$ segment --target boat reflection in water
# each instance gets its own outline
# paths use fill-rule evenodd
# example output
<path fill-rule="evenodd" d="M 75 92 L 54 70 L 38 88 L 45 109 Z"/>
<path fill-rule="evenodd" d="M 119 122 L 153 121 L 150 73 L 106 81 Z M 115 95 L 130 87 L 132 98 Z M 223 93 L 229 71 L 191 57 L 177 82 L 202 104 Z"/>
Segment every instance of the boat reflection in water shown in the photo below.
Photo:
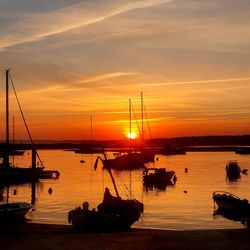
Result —
<path fill-rule="evenodd" d="M 232 221 L 239 222 L 247 228 L 249 229 L 250 227 L 250 222 L 248 217 L 241 217 L 240 215 L 232 213 L 230 213 L 220 209 L 221 208 L 217 208 L 216 210 L 215 208 L 213 215 L 214 217 L 218 216 L 222 216 L 224 218 Z"/>
<path fill-rule="evenodd" d="M 167 188 L 170 188 L 175 186 L 175 184 L 171 182 L 172 183 L 164 184 L 165 183 L 161 184 L 163 183 L 152 185 L 145 185 L 145 183 L 143 183 L 143 189 L 145 192 L 156 191 L 156 190 L 159 191 L 163 191 L 163 192 L 167 190 Z"/>

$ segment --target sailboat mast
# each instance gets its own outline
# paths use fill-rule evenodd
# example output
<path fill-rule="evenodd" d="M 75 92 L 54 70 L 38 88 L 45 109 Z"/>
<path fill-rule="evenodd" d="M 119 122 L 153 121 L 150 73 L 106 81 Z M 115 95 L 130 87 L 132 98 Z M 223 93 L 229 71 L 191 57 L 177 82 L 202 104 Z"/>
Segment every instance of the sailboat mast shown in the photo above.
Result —
<path fill-rule="evenodd" d="M 132 136 L 131 134 L 132 132 L 132 123 L 131 119 L 132 121 L 131 113 L 132 109 L 131 111 L 131 99 L 129 99 L 129 114 L 130 128 L 130 137 L 129 135 L 130 142 L 130 146 L 129 144 L 130 150 L 130 154 L 131 152 L 132 137 L 131 139 Z M 131 169 L 130 171 L 130 200 L 131 198 Z"/>
<path fill-rule="evenodd" d="M 114 187 L 117 197 L 120 197 L 118 191 L 118 189 L 117 189 L 115 181 L 110 168 L 109 167 L 107 168 L 109 173 Z"/>
<path fill-rule="evenodd" d="M 129 135 L 130 142 L 129 147 L 131 152 L 132 137 L 131 139 L 132 128 L 131 115 L 131 99 L 129 99 L 129 122 L 130 120 L 129 124 L 130 132 L 129 133 L 130 137 Z"/>
<path fill-rule="evenodd" d="M 13 141 L 12 142 L 14 147 L 15 141 L 15 119 L 14 115 L 12 120 L 13 122 L 13 129 L 12 133 Z"/>
<path fill-rule="evenodd" d="M 7 166 L 9 166 L 9 92 L 8 94 L 9 90 L 9 70 L 10 69 L 6 70 L 6 160 L 5 158 Z"/>
<path fill-rule="evenodd" d="M 143 124 L 144 116 L 144 111 L 143 96 L 143 92 L 141 92 L 141 143 L 143 148 L 144 138 L 144 122 Z"/>
<path fill-rule="evenodd" d="M 91 143 L 93 143 L 93 126 L 92 119 L 92 115 L 90 115 L 90 128 L 91 132 L 90 130 L 91 134 Z"/>
<path fill-rule="evenodd" d="M 109 166 L 108 167 L 107 169 L 110 175 L 111 179 L 111 180 L 113 184 L 117 197 L 120 197 L 119 194 L 116 184 L 114 178 L 112 174 L 112 172 Z M 107 162 L 107 156 L 104 150 L 104 157 Z M 96 165 L 97 166 L 93 168 L 95 168 L 98 166 Z M 97 161 L 96 162 L 97 164 Z"/>
<path fill-rule="evenodd" d="M 13 127 L 12 131 L 13 135 L 12 148 L 14 151 L 15 139 L 15 118 L 13 115 Z M 15 155 L 13 152 L 13 166 L 15 163 Z"/>

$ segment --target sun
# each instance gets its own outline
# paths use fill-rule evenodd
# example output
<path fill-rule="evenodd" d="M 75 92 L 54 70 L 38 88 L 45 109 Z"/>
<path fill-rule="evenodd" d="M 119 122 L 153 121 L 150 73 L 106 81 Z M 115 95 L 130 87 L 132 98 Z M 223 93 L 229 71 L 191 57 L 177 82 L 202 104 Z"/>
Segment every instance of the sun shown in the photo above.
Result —
<path fill-rule="evenodd" d="M 138 135 L 134 132 L 130 132 L 132 133 L 127 133 L 127 137 L 130 139 L 135 139 L 137 136 Z"/>

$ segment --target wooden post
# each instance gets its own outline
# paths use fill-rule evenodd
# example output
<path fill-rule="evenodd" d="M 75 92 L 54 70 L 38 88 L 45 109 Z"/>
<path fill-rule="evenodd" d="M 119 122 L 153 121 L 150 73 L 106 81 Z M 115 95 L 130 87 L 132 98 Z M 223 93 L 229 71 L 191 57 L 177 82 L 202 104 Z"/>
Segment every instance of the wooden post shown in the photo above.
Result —
<path fill-rule="evenodd" d="M 36 182 L 33 181 L 31 185 L 31 204 L 34 205 L 36 201 Z"/>
<path fill-rule="evenodd" d="M 36 167 L 36 150 L 33 146 L 32 151 L 32 168 L 35 169 Z"/>

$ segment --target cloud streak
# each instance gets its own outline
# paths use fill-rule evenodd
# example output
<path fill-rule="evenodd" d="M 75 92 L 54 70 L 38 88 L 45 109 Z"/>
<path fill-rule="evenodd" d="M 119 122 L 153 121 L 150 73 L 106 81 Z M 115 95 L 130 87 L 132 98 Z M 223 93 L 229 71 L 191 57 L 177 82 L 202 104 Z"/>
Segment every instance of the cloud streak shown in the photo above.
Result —
<path fill-rule="evenodd" d="M 32 15 L 24 18 L 18 22 L 0 29 L 1 36 L 0 43 L 0 50 L 6 49 L 19 44 L 38 41 L 46 38 L 52 36 L 71 31 L 75 29 L 80 28 L 104 21 L 115 16 L 125 13 L 132 10 L 148 8 L 171 2 L 174 0 L 146 0 L 144 1 L 121 1 L 124 3 L 117 6 L 117 2 L 106 1 L 105 6 L 100 6 L 99 10 L 89 8 L 89 6 L 83 3 L 78 4 L 49 13 Z"/>
<path fill-rule="evenodd" d="M 212 83 L 222 83 L 231 82 L 238 81 L 236 82 L 243 81 L 250 81 L 250 77 L 244 77 L 240 78 L 236 78 L 220 79 L 205 80 L 189 81 L 166 82 L 158 83 L 150 83 L 146 85 L 148 86 L 150 85 L 155 86 L 160 86 L 177 85 L 190 85 L 195 84 Z"/>
<path fill-rule="evenodd" d="M 95 76 L 82 80 L 79 81 L 79 83 L 89 83 L 96 82 L 109 79 L 113 78 L 117 78 L 119 77 L 135 75 L 135 73 L 131 72 L 111 72 L 113 73 L 108 73 L 101 75 Z"/>

